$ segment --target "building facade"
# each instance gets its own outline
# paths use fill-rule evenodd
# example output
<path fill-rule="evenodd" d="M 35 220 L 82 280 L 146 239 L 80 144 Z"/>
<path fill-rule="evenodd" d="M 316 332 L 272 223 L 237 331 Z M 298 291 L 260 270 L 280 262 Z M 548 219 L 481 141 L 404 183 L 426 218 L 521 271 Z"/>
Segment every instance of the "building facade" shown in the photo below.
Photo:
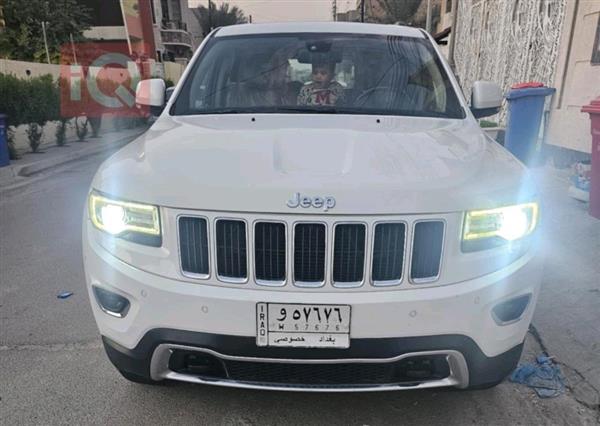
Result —
<path fill-rule="evenodd" d="M 198 21 L 188 6 L 187 0 L 83 0 L 87 6 L 91 9 L 93 26 L 83 34 L 86 38 L 96 41 L 126 41 L 135 37 L 133 29 L 136 25 L 130 22 L 126 25 L 129 11 L 149 13 L 140 13 L 143 22 L 141 26 L 144 30 L 143 41 L 153 46 L 153 51 L 149 56 L 158 62 L 176 62 L 186 65 L 202 38 Z"/>
<path fill-rule="evenodd" d="M 154 12 L 154 34 L 157 41 L 157 48 L 161 57 L 161 61 L 169 61 L 187 64 L 193 53 L 198 46 L 201 39 L 201 31 L 197 20 L 188 5 L 188 0 L 151 0 Z"/>
<path fill-rule="evenodd" d="M 591 139 L 589 118 L 580 112 L 581 107 L 600 94 L 600 65 L 594 62 L 594 44 L 597 40 L 600 15 L 600 1 L 576 0 L 458 0 L 458 10 L 454 58 L 455 70 L 466 96 L 470 97 L 471 85 L 478 80 L 489 80 L 499 83 L 507 92 L 514 83 L 536 81 L 557 89 L 548 106 L 544 139 L 546 143 L 568 149 L 587 153 L 591 152 Z M 496 119 L 502 124 L 506 124 L 506 106 Z"/>
<path fill-rule="evenodd" d="M 590 123 L 588 114 L 581 113 L 581 107 L 588 104 L 594 98 L 600 96 L 600 1 L 570 1 L 566 3 L 565 17 L 558 52 L 555 76 L 553 86 L 558 90 L 552 100 L 546 142 L 553 145 L 587 153 L 591 153 L 591 142 Z"/>

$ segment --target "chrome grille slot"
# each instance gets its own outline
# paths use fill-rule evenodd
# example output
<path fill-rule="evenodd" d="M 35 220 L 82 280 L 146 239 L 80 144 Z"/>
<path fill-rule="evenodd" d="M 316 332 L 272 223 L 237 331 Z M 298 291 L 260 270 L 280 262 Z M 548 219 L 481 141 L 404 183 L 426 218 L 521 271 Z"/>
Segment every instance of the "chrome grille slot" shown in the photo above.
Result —
<path fill-rule="evenodd" d="M 335 226 L 334 234 L 333 271 L 333 282 L 339 286 L 350 285 L 360 285 L 364 277 L 365 248 L 366 238 L 366 227 L 362 224 L 339 224 Z"/>
<path fill-rule="evenodd" d="M 217 271 L 219 278 L 225 281 L 236 282 L 244 282 L 247 278 L 247 248 L 246 225 L 244 221 L 219 219 L 216 223 L 216 247 Z"/>
<path fill-rule="evenodd" d="M 254 233 L 254 247 L 255 269 L 256 279 L 259 284 L 281 284 L 285 282 L 286 276 L 286 228 L 283 223 L 267 222 L 259 222 L 255 224 Z"/>
<path fill-rule="evenodd" d="M 402 279 L 402 274 L 404 259 L 406 228 L 405 223 L 380 223 L 375 225 L 373 249 L 372 270 L 372 278 L 374 285 L 391 285 L 398 284 Z"/>
<path fill-rule="evenodd" d="M 181 267 L 184 273 L 203 278 L 207 278 L 209 274 L 208 228 L 206 219 L 198 217 L 180 217 L 178 223 L 179 231 L 180 249 Z"/>
<path fill-rule="evenodd" d="M 301 223 L 295 225 L 294 234 L 294 280 L 297 286 L 319 286 L 323 284 L 325 280 L 326 225 L 318 223 Z"/>
<path fill-rule="evenodd" d="M 439 277 L 444 236 L 444 222 L 440 221 L 421 221 L 414 224 L 414 229 L 412 253 L 411 272 L 410 277 L 413 282 L 418 283 L 422 283 L 435 281 Z"/>

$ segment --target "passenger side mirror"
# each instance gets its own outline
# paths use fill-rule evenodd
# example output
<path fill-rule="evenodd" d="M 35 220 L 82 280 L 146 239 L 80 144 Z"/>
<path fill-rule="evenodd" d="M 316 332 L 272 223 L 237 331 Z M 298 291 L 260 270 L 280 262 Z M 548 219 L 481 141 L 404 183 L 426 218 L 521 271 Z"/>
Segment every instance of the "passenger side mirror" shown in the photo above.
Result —
<path fill-rule="evenodd" d="M 480 118 L 490 116 L 498 113 L 502 103 L 503 97 L 502 89 L 495 83 L 487 81 L 477 81 L 473 84 L 471 99 L 471 110 L 475 118 Z"/>
<path fill-rule="evenodd" d="M 136 89 L 136 104 L 149 107 L 153 115 L 160 115 L 165 105 L 165 96 L 166 86 L 164 80 L 160 79 L 147 79 L 139 82 Z"/>

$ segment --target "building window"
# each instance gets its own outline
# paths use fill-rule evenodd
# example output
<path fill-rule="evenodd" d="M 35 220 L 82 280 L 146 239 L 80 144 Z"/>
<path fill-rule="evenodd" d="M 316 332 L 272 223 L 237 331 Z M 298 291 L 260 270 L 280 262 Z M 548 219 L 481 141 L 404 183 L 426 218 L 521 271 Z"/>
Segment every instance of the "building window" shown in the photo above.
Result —
<path fill-rule="evenodd" d="M 169 7 L 169 3 L 168 0 L 161 0 L 161 5 L 163 21 L 170 21 Z"/>
<path fill-rule="evenodd" d="M 152 20 L 153 24 L 156 24 L 156 16 L 154 3 L 152 0 L 150 3 L 152 16 Z"/>
<path fill-rule="evenodd" d="M 445 13 L 450 13 L 452 10 L 452 0 L 447 0 L 446 3 Z"/>
<path fill-rule="evenodd" d="M 600 17 L 599 15 L 598 19 L 595 37 L 595 39 L 592 56 L 591 60 L 592 64 L 600 65 Z"/>

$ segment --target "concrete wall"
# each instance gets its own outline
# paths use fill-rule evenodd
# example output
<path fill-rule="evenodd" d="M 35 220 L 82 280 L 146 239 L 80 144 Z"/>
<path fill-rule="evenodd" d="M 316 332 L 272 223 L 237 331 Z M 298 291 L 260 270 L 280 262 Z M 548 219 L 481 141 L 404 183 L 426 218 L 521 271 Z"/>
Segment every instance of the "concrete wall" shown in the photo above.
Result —
<path fill-rule="evenodd" d="M 26 132 L 28 125 L 21 125 L 16 128 L 14 132 L 14 146 L 20 153 L 25 152 L 29 152 L 30 150 L 29 144 Z M 41 141 L 41 145 L 39 149 L 42 150 L 44 146 L 56 144 L 56 137 L 55 135 L 58 122 L 48 122 L 43 128 L 43 135 Z M 74 122 L 74 120 L 70 120 L 67 129 L 66 135 L 68 140 L 76 139 L 76 132 Z M 91 134 L 91 130 L 90 132 L 87 134 Z"/>
<path fill-rule="evenodd" d="M 56 79 L 58 79 L 60 72 L 60 65 L 26 62 L 3 59 L 0 59 L 0 73 L 7 74 L 12 74 L 19 78 L 28 78 L 27 72 L 29 69 L 30 73 L 29 77 L 36 77 L 48 74 L 50 74 Z"/>
<path fill-rule="evenodd" d="M 28 127 L 27 125 L 21 125 L 15 129 L 11 129 L 14 133 L 14 146 L 19 153 L 29 152 L 31 151 L 28 140 L 26 131 Z M 46 123 L 43 128 L 43 133 L 39 150 L 44 150 L 45 147 L 56 144 L 56 130 L 58 123 L 52 121 Z M 100 131 L 100 136 L 107 132 L 112 132 L 118 130 L 118 126 L 117 119 L 113 116 L 109 114 L 105 114 L 102 119 Z M 68 121 L 66 136 L 69 143 L 77 140 L 75 124 L 75 118 Z M 91 126 L 88 125 L 88 133 L 85 140 L 90 140 L 92 135 Z M 78 119 L 81 126 L 85 121 L 85 116 Z"/>
<path fill-rule="evenodd" d="M 96 26 L 84 31 L 84 36 L 89 39 L 96 40 L 106 40 L 125 41 L 127 38 L 127 34 L 124 26 Z"/>
<path fill-rule="evenodd" d="M 25 79 L 29 77 L 35 77 L 50 74 L 56 80 L 60 75 L 60 65 L 37 63 L 0 59 L 0 73 L 7 74 L 12 74 L 19 78 Z M 30 150 L 26 133 L 27 125 L 22 125 L 17 128 L 14 135 L 14 139 L 15 147 L 21 152 Z M 179 64 L 173 63 L 165 63 L 165 77 L 177 82 L 181 76 L 185 67 Z M 55 144 L 56 122 L 49 122 L 43 127 L 42 145 Z M 107 114 L 103 118 L 101 131 L 110 131 L 115 129 L 115 123 L 111 116 Z M 72 139 L 76 137 L 75 127 L 72 124 L 67 131 L 67 138 Z M 91 73 L 97 72 L 99 68 L 91 68 Z M 27 76 L 27 70 L 31 72 Z M 152 72 L 152 75 L 160 74 Z M 75 123 L 72 119 L 70 123 Z M 91 135 L 91 128 L 89 133 Z"/>
<path fill-rule="evenodd" d="M 527 0 L 461 0 L 457 3 L 458 9 L 457 23 L 454 27 L 456 39 L 454 56 L 455 70 L 466 98 L 470 98 L 473 83 L 478 80 L 489 80 L 498 83 L 505 93 L 516 83 L 536 81 L 552 87 L 555 80 L 556 70 L 567 5 L 572 2 L 568 0 L 539 1 Z M 505 102 L 499 114 L 488 119 L 506 125 L 507 110 Z"/>
<path fill-rule="evenodd" d="M 60 65 L 37 63 L 0 59 L 0 73 L 7 74 L 12 74 L 19 78 L 24 79 L 30 77 L 35 77 L 48 74 L 52 75 L 54 79 L 58 79 L 60 75 Z M 177 84 L 185 69 L 184 65 L 178 63 L 168 62 L 161 64 L 152 63 L 153 66 L 157 66 L 164 67 L 164 77 L 170 79 Z M 163 76 L 162 70 L 157 69 L 150 72 L 152 76 Z M 95 73 L 95 68 L 90 71 Z M 26 75 L 29 69 L 30 75 Z"/>
<path fill-rule="evenodd" d="M 185 69 L 185 66 L 181 64 L 172 62 L 163 62 L 165 78 L 172 80 L 176 84 L 179 80 Z"/>
<path fill-rule="evenodd" d="M 567 10 L 560 45 L 556 76 L 554 82 L 557 92 L 552 101 L 549 123 L 546 141 L 550 144 L 587 153 L 591 153 L 591 140 L 589 116 L 580 112 L 581 106 L 587 104 L 593 99 L 600 96 L 600 65 L 592 65 L 591 60 L 594 41 L 600 13 L 600 1 L 572 0 L 567 3 Z"/>

